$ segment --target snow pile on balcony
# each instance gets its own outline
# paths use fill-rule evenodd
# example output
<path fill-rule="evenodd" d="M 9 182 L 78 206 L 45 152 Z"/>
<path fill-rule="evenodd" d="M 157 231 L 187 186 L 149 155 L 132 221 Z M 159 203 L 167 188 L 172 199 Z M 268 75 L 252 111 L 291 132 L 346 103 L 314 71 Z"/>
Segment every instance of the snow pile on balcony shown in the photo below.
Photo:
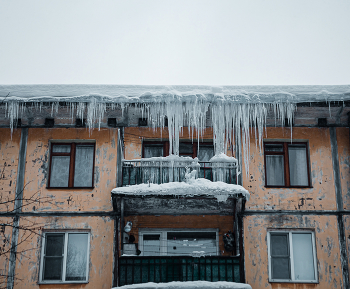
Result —
<path fill-rule="evenodd" d="M 158 196 L 162 195 L 177 196 L 211 196 L 216 198 L 220 202 L 225 202 L 229 196 L 233 196 L 242 195 L 247 200 L 249 200 L 250 194 L 245 188 L 239 185 L 229 184 L 222 182 L 212 182 L 209 180 L 202 178 L 195 179 L 190 177 L 187 182 L 174 182 L 159 184 L 142 184 L 125 187 L 119 187 L 112 190 L 112 194 L 116 194 L 132 196 Z"/>
<path fill-rule="evenodd" d="M 237 163 L 237 159 L 233 157 L 230 157 L 223 153 L 219 153 L 221 154 L 215 155 L 208 161 L 212 163 L 218 163 L 216 162 L 223 163 Z"/>
<path fill-rule="evenodd" d="M 252 287 L 248 284 L 239 283 L 222 281 L 217 282 L 199 281 L 188 281 L 184 282 L 174 281 L 175 282 L 163 283 L 153 283 L 153 282 L 137 284 L 127 285 L 119 287 L 115 287 L 114 289 L 120 288 L 125 289 L 141 289 L 139 288 L 146 289 L 184 289 L 252 289 Z"/>

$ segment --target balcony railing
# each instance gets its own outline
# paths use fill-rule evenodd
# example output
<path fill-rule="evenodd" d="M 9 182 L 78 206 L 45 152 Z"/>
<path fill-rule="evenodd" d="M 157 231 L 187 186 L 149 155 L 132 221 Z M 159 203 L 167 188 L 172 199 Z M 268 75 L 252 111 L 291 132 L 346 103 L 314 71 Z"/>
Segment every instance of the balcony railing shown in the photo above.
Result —
<path fill-rule="evenodd" d="M 122 186 L 134 185 L 144 183 L 152 183 L 159 184 L 171 182 L 180 182 L 185 181 L 185 176 L 187 168 L 191 171 L 196 170 L 196 177 L 203 178 L 213 181 L 222 181 L 231 184 L 237 184 L 237 166 L 235 163 L 225 162 L 199 162 L 195 159 L 176 161 L 145 161 L 141 160 L 123 161 L 122 180 Z"/>
<path fill-rule="evenodd" d="M 147 257 L 149 256 L 141 257 L 137 256 L 133 257 L 130 256 L 126 257 L 120 257 L 119 262 L 119 286 L 133 284 L 152 282 L 158 283 L 160 282 L 183 281 L 196 281 L 200 280 L 214 282 L 218 281 L 237 282 L 241 282 L 240 277 L 240 272 L 239 257 L 208 256 L 204 257 L 177 256 Z"/>

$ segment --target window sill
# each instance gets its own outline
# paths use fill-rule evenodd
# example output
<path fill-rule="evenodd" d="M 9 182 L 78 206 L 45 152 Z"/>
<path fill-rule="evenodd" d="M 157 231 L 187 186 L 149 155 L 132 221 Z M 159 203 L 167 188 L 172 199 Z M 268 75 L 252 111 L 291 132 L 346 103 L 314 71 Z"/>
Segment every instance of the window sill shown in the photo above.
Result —
<path fill-rule="evenodd" d="M 265 188 L 280 189 L 310 189 L 314 187 L 311 186 L 292 186 L 286 187 L 288 186 L 265 186 Z"/>
<path fill-rule="evenodd" d="M 60 189 L 66 190 L 69 189 L 82 189 L 91 190 L 95 188 L 93 187 L 48 187 L 47 185 L 46 189 L 57 189 L 55 190 Z"/>
<path fill-rule="evenodd" d="M 269 283 L 296 283 L 301 284 L 299 283 L 306 284 L 318 284 L 319 282 L 318 280 L 312 281 L 295 280 L 269 280 Z"/>
<path fill-rule="evenodd" d="M 40 285 L 57 284 L 86 284 L 90 282 L 88 281 L 39 281 L 38 284 Z"/>

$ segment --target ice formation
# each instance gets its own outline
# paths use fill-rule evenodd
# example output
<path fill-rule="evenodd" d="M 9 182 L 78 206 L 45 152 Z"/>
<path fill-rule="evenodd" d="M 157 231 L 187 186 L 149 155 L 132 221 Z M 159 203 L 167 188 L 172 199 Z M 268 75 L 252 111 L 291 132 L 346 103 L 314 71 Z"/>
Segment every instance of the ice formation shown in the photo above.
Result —
<path fill-rule="evenodd" d="M 71 117 L 86 118 L 89 129 L 95 127 L 99 128 L 107 108 L 114 110 L 121 110 L 123 115 L 130 107 L 135 107 L 148 121 L 152 128 L 165 127 L 166 119 L 168 120 L 169 146 L 170 154 L 179 155 L 179 138 L 186 126 L 193 139 L 200 140 L 209 120 L 213 129 L 213 139 L 216 156 L 227 151 L 235 143 L 243 143 L 243 152 L 236 152 L 236 156 L 239 160 L 242 153 L 247 175 L 249 171 L 250 141 L 251 133 L 255 133 L 256 144 L 261 149 L 264 130 L 268 113 L 273 113 L 276 121 L 280 120 L 283 126 L 286 118 L 291 125 L 296 108 L 296 103 L 322 101 L 343 101 L 350 100 L 350 85 L 336 86 L 224 86 L 220 87 L 202 86 L 145 86 L 93 85 L 4 85 L 0 87 L 0 102 L 5 104 L 5 115 L 9 118 L 12 131 L 14 121 L 21 116 L 27 108 L 28 102 L 40 111 L 45 101 L 51 103 L 51 116 L 56 115 L 59 111 L 59 102 L 68 102 Z"/>

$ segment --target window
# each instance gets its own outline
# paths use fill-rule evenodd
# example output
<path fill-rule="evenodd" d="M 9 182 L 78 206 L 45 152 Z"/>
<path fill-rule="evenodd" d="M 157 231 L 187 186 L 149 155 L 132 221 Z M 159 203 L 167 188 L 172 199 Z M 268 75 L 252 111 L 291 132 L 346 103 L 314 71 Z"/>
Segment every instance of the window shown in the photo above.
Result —
<path fill-rule="evenodd" d="M 265 185 L 268 187 L 310 187 L 309 166 L 308 152 L 306 143 L 299 143 L 276 142 L 272 143 L 264 143 L 265 169 Z"/>
<path fill-rule="evenodd" d="M 155 256 L 164 255 L 171 256 L 188 255 L 201 254 L 214 256 L 218 254 L 218 231 L 214 229 L 188 230 L 174 230 L 140 229 L 139 234 L 139 247 L 142 256 Z"/>
<path fill-rule="evenodd" d="M 48 187 L 53 188 L 89 188 L 93 187 L 94 161 L 95 144 L 87 143 L 52 143 L 51 146 L 50 163 L 49 182 Z"/>
<path fill-rule="evenodd" d="M 199 161 L 208 162 L 214 155 L 214 147 L 212 143 L 200 143 L 198 149 L 198 144 L 196 141 L 192 142 L 180 142 L 179 147 L 179 156 L 188 156 L 193 158 L 198 157 Z M 158 157 L 165 156 L 169 155 L 169 142 L 165 141 L 163 142 L 144 142 L 143 147 L 143 158 Z"/>
<path fill-rule="evenodd" d="M 86 283 L 88 279 L 89 251 L 89 246 L 90 234 L 87 232 L 54 232 L 52 233 L 46 232 L 43 237 L 41 260 L 40 273 L 40 283 Z"/>
<path fill-rule="evenodd" d="M 269 278 L 271 282 L 295 282 L 314 283 L 318 282 L 317 279 L 315 243 L 314 234 L 313 232 L 303 231 L 270 231 L 268 235 L 269 265 Z"/>

